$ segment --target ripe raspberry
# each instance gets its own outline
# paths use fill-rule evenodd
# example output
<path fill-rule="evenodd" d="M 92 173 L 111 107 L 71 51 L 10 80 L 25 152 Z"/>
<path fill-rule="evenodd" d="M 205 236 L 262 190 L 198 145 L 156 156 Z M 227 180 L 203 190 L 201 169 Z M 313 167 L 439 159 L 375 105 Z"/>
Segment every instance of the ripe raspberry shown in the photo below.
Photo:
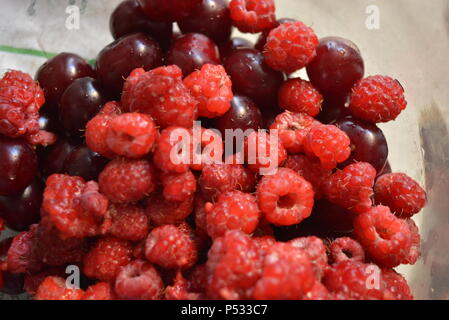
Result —
<path fill-rule="evenodd" d="M 304 146 L 304 141 L 307 134 L 310 128 L 316 125 L 320 124 L 320 122 L 311 117 L 304 113 L 295 113 L 287 111 L 277 115 L 273 123 L 270 127 L 270 133 L 274 130 L 278 130 L 278 134 L 281 142 L 285 149 L 290 153 L 296 153 L 303 152 Z"/>
<path fill-rule="evenodd" d="M 406 108 L 407 103 L 404 96 L 404 89 L 398 81 L 389 77 L 377 75 L 375 76 L 371 76 L 361 80 L 353 87 L 349 107 L 350 112 L 356 117 L 367 121 L 376 123 L 381 122 L 387 122 L 396 119 L 399 114 Z"/>
<path fill-rule="evenodd" d="M 187 171 L 191 162 L 191 144 L 192 138 L 191 134 L 187 129 L 180 127 L 169 127 L 162 131 L 156 141 L 156 146 L 153 155 L 153 161 L 156 167 L 161 170 L 167 172 L 182 173 Z"/>
<path fill-rule="evenodd" d="M 35 253 L 33 249 L 36 237 L 35 232 L 31 231 L 22 232 L 15 236 L 12 241 L 10 246 L 7 252 L 7 256 L 6 263 L 7 271 L 13 273 L 27 273 L 36 272 L 41 269 L 42 265 Z"/>
<path fill-rule="evenodd" d="M 207 288 L 207 271 L 206 264 L 200 264 L 202 265 L 196 264 L 198 265 L 194 266 L 188 274 L 187 278 L 189 287 L 188 287 L 191 292 L 201 293 L 205 293 Z"/>
<path fill-rule="evenodd" d="M 316 281 L 311 290 L 307 292 L 303 298 L 303 300 L 332 300 L 333 298 L 331 294 L 327 288 L 320 282 Z"/>
<path fill-rule="evenodd" d="M 238 28 L 241 32 L 248 33 L 257 33 L 266 29 L 270 29 L 276 26 L 275 8 L 275 4 L 274 0 L 232 0 L 229 5 L 230 14 L 233 25 Z"/>
<path fill-rule="evenodd" d="M 311 156 L 315 156 L 319 158 L 323 168 L 328 169 L 336 168 L 337 164 L 347 160 L 351 153 L 350 144 L 350 140 L 346 133 L 335 126 L 331 125 L 318 125 L 311 127 L 304 141 L 304 149 L 307 155 Z"/>
<path fill-rule="evenodd" d="M 404 173 L 391 173 L 389 174 L 384 174 L 377 179 L 374 187 L 375 199 L 376 203 L 388 206 L 394 214 L 401 218 L 408 218 L 419 212 L 425 205 L 426 201 L 426 192 L 420 187 L 418 183 Z"/>
<path fill-rule="evenodd" d="M 347 166 L 342 170 L 340 170 L 331 175 L 322 185 L 322 191 L 328 200 L 342 207 L 355 213 L 364 213 L 372 207 L 372 202 L 371 198 L 373 194 L 373 186 L 376 175 L 376 171 L 369 163 L 361 162 L 357 162 Z"/>
<path fill-rule="evenodd" d="M 256 199 L 253 195 L 234 190 L 223 193 L 219 196 L 215 204 L 207 203 L 205 207 L 206 212 L 207 230 L 209 235 L 213 238 L 221 237 L 229 230 L 238 230 L 248 234 L 254 232 L 258 224 L 260 216 L 260 212 L 257 204 Z"/>
<path fill-rule="evenodd" d="M 318 159 L 305 156 L 305 155 L 297 154 L 299 155 L 289 155 L 285 163 L 284 167 L 294 170 L 296 172 L 309 182 L 310 182 L 312 186 L 315 193 L 315 199 L 321 198 L 321 188 L 324 182 L 329 178 L 332 173 L 332 171 L 322 167 Z"/>
<path fill-rule="evenodd" d="M 194 204 L 194 216 L 195 230 L 196 234 L 202 238 L 206 238 L 208 237 L 207 230 L 207 225 L 206 214 L 205 205 L 207 202 L 202 195 L 198 193 L 198 194 L 195 195 Z"/>
<path fill-rule="evenodd" d="M 99 184 L 101 192 L 105 194 L 112 203 L 122 203 L 135 202 L 140 200 L 154 191 L 155 187 L 154 178 L 155 180 L 155 174 L 154 169 L 150 162 L 144 159 L 138 160 L 119 158 L 117 158 L 108 163 L 99 176 Z"/>
<path fill-rule="evenodd" d="M 411 234 L 411 241 L 412 241 L 410 250 L 409 251 L 405 262 L 404 263 L 412 265 L 415 264 L 421 255 L 421 239 L 418 228 L 414 221 L 411 219 L 407 219 L 404 221 L 406 221 L 410 230 Z"/>
<path fill-rule="evenodd" d="M 402 263 L 407 263 L 407 259 L 412 245 L 412 236 L 411 231 L 407 222 L 396 217 L 391 213 L 388 207 L 382 206 L 378 206 L 357 216 L 354 221 L 354 234 L 362 245 L 368 255 L 379 265 L 390 268 L 395 267 Z"/>
<path fill-rule="evenodd" d="M 23 288 L 28 294 L 32 296 L 36 295 L 36 293 L 39 287 L 46 278 L 50 276 L 61 277 L 63 278 L 68 276 L 65 272 L 65 267 L 53 267 L 44 270 L 38 273 L 32 274 L 25 274 L 24 280 L 24 284 Z"/>
<path fill-rule="evenodd" d="M 365 254 L 362 246 L 355 240 L 351 238 L 347 237 L 336 238 L 331 244 L 330 247 L 330 254 L 332 259 L 334 263 L 338 263 L 345 260 L 350 260 L 360 262 L 365 262 Z"/>
<path fill-rule="evenodd" d="M 200 300 L 201 296 L 199 293 L 189 292 L 189 284 L 187 280 L 183 277 L 182 273 L 178 271 L 175 278 L 172 286 L 168 286 L 165 291 L 165 300 Z"/>
<path fill-rule="evenodd" d="M 136 113 L 126 113 L 116 117 L 110 121 L 107 133 L 106 142 L 109 149 L 118 155 L 130 158 L 139 158 L 151 151 L 157 134 L 155 123 L 150 117 L 144 114 Z"/>
<path fill-rule="evenodd" d="M 107 229 L 107 233 L 117 238 L 124 240 L 137 241 L 145 239 L 149 231 L 149 222 L 144 209 L 137 205 L 129 204 L 115 205 L 111 204 L 108 211 L 111 218 L 111 226 Z"/>
<path fill-rule="evenodd" d="M 296 22 L 287 22 L 282 24 L 270 31 L 263 51 L 267 64 L 273 69 L 285 72 L 289 74 L 306 66 L 316 55 L 316 48 L 319 42 L 317 37 L 312 29 L 306 26 L 303 22 L 298 21 Z"/>
<path fill-rule="evenodd" d="M 177 224 L 184 221 L 193 211 L 193 202 L 194 198 L 193 196 L 184 201 L 168 201 L 163 198 L 162 194 L 157 192 L 150 195 L 147 200 L 146 213 L 150 220 L 153 225 L 158 226 L 166 224 Z"/>
<path fill-rule="evenodd" d="M 413 295 L 410 288 L 407 283 L 405 278 L 392 269 L 382 269 L 382 281 L 385 288 L 383 300 L 413 300 Z"/>
<path fill-rule="evenodd" d="M 312 266 L 314 270 L 315 275 L 318 280 L 321 279 L 324 273 L 328 267 L 328 261 L 327 256 L 326 247 L 321 239 L 312 235 L 307 237 L 302 237 L 293 239 L 287 242 L 291 245 L 296 248 L 303 249 L 309 259 Z"/>
<path fill-rule="evenodd" d="M 115 296 L 113 292 L 112 288 L 110 284 L 106 282 L 99 282 L 93 285 L 92 285 L 87 288 L 83 297 L 82 300 L 115 300 Z"/>
<path fill-rule="evenodd" d="M 193 240 L 193 232 L 186 232 L 173 225 L 165 225 L 153 229 L 148 236 L 145 245 L 145 257 L 151 262 L 166 268 L 188 268 L 192 266 L 196 263 L 198 256 L 198 250 Z"/>
<path fill-rule="evenodd" d="M 219 132 L 215 129 L 207 129 L 200 127 L 195 127 L 190 130 L 192 137 L 191 152 L 192 152 L 190 165 L 190 169 L 200 171 L 206 165 L 222 162 L 223 156 L 223 141 L 221 136 Z"/>
<path fill-rule="evenodd" d="M 315 87 L 308 81 L 297 78 L 291 78 L 284 82 L 280 87 L 278 95 L 279 107 L 292 112 L 305 113 L 314 118 L 321 110 L 321 106 L 323 101 L 323 97 Z"/>
<path fill-rule="evenodd" d="M 84 291 L 80 289 L 71 289 L 66 287 L 65 279 L 61 278 L 62 277 L 48 276 L 42 283 L 39 287 L 36 294 L 34 298 L 36 300 L 82 300 L 84 293 Z"/>
<path fill-rule="evenodd" d="M 254 298 L 258 300 L 297 300 L 303 298 L 313 287 L 316 281 L 312 266 L 306 253 L 301 249 L 297 248 L 290 244 L 286 243 L 277 243 L 270 247 L 264 259 L 264 265 L 262 275 L 255 286 L 254 291 Z"/>
<path fill-rule="evenodd" d="M 58 174 L 53 174 L 46 180 L 46 186 L 43 197 L 42 209 L 49 217 L 52 222 L 65 237 L 75 237 L 80 238 L 97 235 L 100 231 L 100 227 L 107 209 L 108 202 L 106 197 L 99 193 L 97 183 L 92 181 L 85 183 L 81 177 L 73 177 L 68 175 Z"/>
<path fill-rule="evenodd" d="M 233 96 L 232 89 L 232 83 L 223 66 L 219 65 L 206 64 L 201 67 L 201 70 L 194 71 L 183 80 L 184 85 L 189 89 L 192 95 L 198 102 L 198 111 L 200 117 L 214 118 L 222 115 L 230 109 Z"/>
<path fill-rule="evenodd" d="M 265 219 L 271 223 L 280 226 L 287 226 L 297 224 L 306 218 L 310 216 L 314 202 L 314 193 L 311 184 L 294 171 L 287 168 L 280 168 L 276 174 L 262 177 L 257 190 L 257 198 L 260 210 L 265 214 Z"/>
<path fill-rule="evenodd" d="M 141 260 L 135 260 L 122 268 L 115 281 L 115 292 L 120 299 L 133 300 L 156 300 L 160 298 L 164 289 L 164 285 L 160 275 L 156 269 L 148 262 Z"/>
<path fill-rule="evenodd" d="M 163 186 L 163 194 L 164 198 L 168 201 L 185 201 L 193 197 L 197 187 L 196 178 L 190 170 L 183 173 L 165 173 L 163 171 L 160 175 L 160 180 Z"/>
<path fill-rule="evenodd" d="M 192 126 L 193 121 L 198 117 L 198 102 L 192 96 L 189 91 L 182 82 L 181 77 L 182 73 L 172 71 L 178 67 L 171 66 L 167 67 L 162 67 L 149 72 L 141 73 L 141 69 L 134 70 L 126 81 L 124 87 L 122 98 L 123 108 L 132 112 L 138 112 L 150 115 L 156 121 L 160 127 L 165 128 L 169 126 L 179 126 L 188 128 Z"/>
<path fill-rule="evenodd" d="M 120 268 L 126 265 L 131 261 L 132 247 L 128 241 L 118 239 L 113 237 L 108 236 L 103 238 L 98 239 L 96 243 L 84 257 L 83 262 L 83 271 L 86 276 L 98 279 L 105 282 L 113 281 L 117 276 L 120 271 Z"/>
<path fill-rule="evenodd" d="M 252 192 L 256 183 L 254 174 L 243 166 L 238 164 L 228 164 L 218 163 L 204 166 L 199 179 L 199 183 L 201 190 L 201 192 L 205 199 L 209 201 L 214 201 L 222 193 L 228 191 L 239 190 L 245 192 Z"/>
<path fill-rule="evenodd" d="M 277 243 L 275 238 L 272 236 L 268 236 L 270 235 L 266 236 L 257 236 L 252 238 L 254 243 L 256 244 L 259 249 L 260 252 L 263 256 L 267 254 L 269 248 L 273 245 Z"/>

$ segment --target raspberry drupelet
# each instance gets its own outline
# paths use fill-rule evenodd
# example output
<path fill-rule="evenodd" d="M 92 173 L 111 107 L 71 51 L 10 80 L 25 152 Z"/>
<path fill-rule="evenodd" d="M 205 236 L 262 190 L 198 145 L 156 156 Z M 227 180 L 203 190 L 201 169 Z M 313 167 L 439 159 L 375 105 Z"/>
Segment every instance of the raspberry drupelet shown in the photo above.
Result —
<path fill-rule="evenodd" d="M 82 300 L 115 300 L 115 295 L 112 288 L 110 283 L 104 282 L 99 282 L 95 284 L 90 286 L 86 289 L 83 297 Z"/>
<path fill-rule="evenodd" d="M 315 236 L 309 236 L 307 237 L 302 237 L 293 239 L 287 242 L 294 247 L 304 250 L 309 259 L 317 279 L 320 280 L 324 274 L 328 267 L 327 249 L 323 241 L 319 238 Z"/>
<path fill-rule="evenodd" d="M 248 167 L 251 171 L 256 172 L 262 175 L 270 174 L 276 171 L 278 167 L 282 166 L 287 157 L 287 153 L 278 136 L 274 133 L 271 135 L 264 131 L 254 132 L 250 133 L 245 141 L 245 156 Z"/>
<path fill-rule="evenodd" d="M 406 219 L 405 221 L 407 222 L 409 229 L 411 233 L 411 247 L 407 256 L 405 264 L 406 263 L 411 265 L 415 264 L 420 257 L 421 255 L 421 236 L 420 236 L 418 227 L 415 222 L 411 219 Z"/>
<path fill-rule="evenodd" d="M 276 26 L 277 24 L 275 16 L 275 4 L 274 0 L 232 0 L 229 5 L 230 13 L 232 24 L 242 32 L 249 33 L 257 33 L 266 29 L 270 29 Z"/>
<path fill-rule="evenodd" d="M 163 194 L 164 198 L 168 201 L 185 201 L 192 197 L 195 192 L 197 188 L 197 183 L 195 175 L 189 170 L 182 173 L 167 173 L 163 172 L 159 175 L 160 181 L 163 186 Z"/>
<path fill-rule="evenodd" d="M 184 277 L 180 271 L 178 271 L 174 280 L 173 285 L 167 287 L 165 291 L 165 300 L 200 300 L 202 297 L 200 293 L 193 292 L 189 292 L 189 283 Z"/>
<path fill-rule="evenodd" d="M 154 192 L 147 198 L 146 203 L 146 213 L 148 217 L 153 225 L 158 226 L 166 224 L 177 224 L 182 222 L 192 213 L 193 209 L 193 203 L 194 197 L 193 195 L 184 201 L 171 201 L 165 200 L 162 194 L 158 192 Z"/>
<path fill-rule="evenodd" d="M 410 288 L 407 283 L 406 279 L 401 275 L 392 269 L 382 269 L 382 281 L 385 288 L 384 293 L 383 300 L 413 300 L 413 295 Z"/>
<path fill-rule="evenodd" d="M 157 168 L 165 172 L 182 173 L 188 171 L 191 157 L 191 146 L 192 136 L 190 131 L 184 128 L 173 126 L 162 130 L 159 136 L 156 140 L 156 146 L 153 155 L 153 162 Z"/>
<path fill-rule="evenodd" d="M 284 109 L 293 112 L 309 114 L 308 115 L 314 117 L 321 111 L 321 106 L 323 102 L 323 97 L 315 87 L 308 81 L 297 78 L 291 78 L 284 82 L 279 89 L 278 98 L 279 106 Z"/>
<path fill-rule="evenodd" d="M 329 248 L 331 257 L 334 263 L 338 263 L 345 260 L 349 260 L 361 262 L 365 262 L 365 254 L 362 246 L 355 240 L 351 238 L 347 237 L 342 237 L 334 240 L 331 244 Z"/>
<path fill-rule="evenodd" d="M 35 300 L 81 300 L 84 295 L 84 291 L 80 289 L 72 289 L 66 287 L 66 280 L 61 277 L 49 276 L 44 280 L 38 288 L 35 296 L 34 297 Z"/>
<path fill-rule="evenodd" d="M 145 239 L 149 231 L 149 223 L 148 218 L 145 213 L 145 210 L 138 205 L 132 204 L 110 204 L 108 211 L 109 216 L 110 214 L 111 224 L 105 231 L 105 233 L 109 234 L 119 239 L 133 241 L 137 241 Z"/>

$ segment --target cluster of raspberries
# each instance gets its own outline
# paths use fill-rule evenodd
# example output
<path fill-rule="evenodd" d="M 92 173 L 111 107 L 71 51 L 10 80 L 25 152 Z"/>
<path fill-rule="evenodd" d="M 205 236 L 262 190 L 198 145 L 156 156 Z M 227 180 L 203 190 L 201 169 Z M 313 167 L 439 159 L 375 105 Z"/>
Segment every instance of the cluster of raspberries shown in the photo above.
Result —
<path fill-rule="evenodd" d="M 275 150 L 266 160 L 244 158 L 244 164 L 223 159 L 223 140 L 213 130 L 202 128 L 199 146 L 189 146 L 187 153 L 172 136 L 179 128 L 192 135 L 192 122 L 199 117 L 213 118 L 221 116 L 229 110 L 233 96 L 231 80 L 222 65 L 206 65 L 184 78 L 179 67 L 171 65 L 149 70 L 135 69 L 126 80 L 121 101 L 109 101 L 86 125 L 85 136 L 87 147 L 110 160 L 96 181 L 86 181 L 80 177 L 55 173 L 47 178 L 41 211 L 42 221 L 14 237 L 0 255 L 0 288 L 2 284 L 2 270 L 14 274 L 25 273 L 25 290 L 36 299 L 90 300 L 135 299 L 145 300 L 162 299 L 297 299 L 314 300 L 337 299 L 413 299 L 405 279 L 392 269 L 402 264 L 414 264 L 420 256 L 420 238 L 418 229 L 411 217 L 425 207 L 426 193 L 413 179 L 402 173 L 380 173 L 366 162 L 354 162 L 342 168 L 337 166 L 349 158 L 351 151 L 350 137 L 336 126 L 323 124 L 314 118 L 320 111 L 323 97 L 310 82 L 300 79 L 288 79 L 280 89 L 279 104 L 286 111 L 278 115 L 266 132 L 255 132 L 246 137 L 244 149 Z M 273 1 L 233 0 L 230 4 L 231 20 L 243 32 L 258 32 L 270 29 L 264 51 L 266 62 L 273 69 L 289 73 L 305 66 L 313 59 L 318 40 L 312 29 L 299 22 L 287 22 L 277 26 Z M 36 124 L 38 111 L 44 100 L 42 90 L 29 76 L 18 71 L 9 71 L 0 82 L 0 133 L 12 137 L 22 136 L 36 142 L 42 134 Z M 353 115 L 375 123 L 393 120 L 406 106 L 401 86 L 389 77 L 375 76 L 360 80 L 353 89 L 349 108 Z M 323 238 L 313 235 L 299 236 L 283 241 L 276 236 L 276 230 L 299 227 L 314 214 L 315 201 L 324 199 L 342 210 L 342 219 L 352 216 L 353 231 L 342 237 Z M 64 270 L 69 263 L 79 266 L 89 285 L 79 289 L 66 287 Z M 175 161 L 173 155 L 192 160 L 197 149 L 206 150 L 208 146 L 214 146 L 216 162 L 205 161 L 201 152 L 199 163 Z M 262 175 L 260 169 L 276 166 L 274 174 Z M 274 142 L 268 136 L 276 129 L 280 138 Z"/>

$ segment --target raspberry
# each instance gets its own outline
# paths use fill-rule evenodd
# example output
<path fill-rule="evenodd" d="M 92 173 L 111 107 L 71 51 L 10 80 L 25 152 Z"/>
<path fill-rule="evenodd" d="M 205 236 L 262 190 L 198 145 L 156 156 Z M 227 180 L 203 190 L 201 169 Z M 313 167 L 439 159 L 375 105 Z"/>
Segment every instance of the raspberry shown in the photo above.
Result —
<path fill-rule="evenodd" d="M 350 260 L 360 262 L 365 262 L 365 254 L 362 246 L 355 240 L 351 238 L 347 237 L 336 238 L 331 244 L 330 247 L 330 254 L 334 263 L 338 263 L 345 260 Z"/>
<path fill-rule="evenodd" d="M 7 257 L 6 261 L 7 271 L 13 273 L 29 273 L 38 271 L 41 269 L 42 265 L 38 258 L 36 256 L 33 246 L 35 242 L 36 237 L 35 232 L 31 231 L 22 232 L 14 237 L 7 253 Z"/>
<path fill-rule="evenodd" d="M 197 187 L 196 182 L 196 178 L 190 170 L 183 173 L 161 173 L 160 180 L 163 186 L 163 194 L 164 198 L 168 201 L 185 201 L 193 197 Z"/>
<path fill-rule="evenodd" d="M 382 269 L 382 281 L 385 287 L 383 300 L 413 300 L 413 296 L 411 290 L 406 281 L 405 278 L 392 269 Z"/>
<path fill-rule="evenodd" d="M 39 287 L 46 278 L 50 276 L 65 278 L 67 275 L 65 272 L 65 267 L 52 267 L 35 274 L 25 274 L 24 280 L 24 284 L 23 289 L 30 295 L 35 296 Z"/>
<path fill-rule="evenodd" d="M 189 287 L 190 292 L 202 293 L 206 293 L 205 292 L 207 288 L 207 269 L 205 264 L 200 264 L 202 265 L 197 264 L 197 265 L 193 267 L 189 273 L 187 278 Z"/>
<path fill-rule="evenodd" d="M 219 65 L 206 64 L 201 67 L 201 70 L 194 71 L 183 80 L 184 85 L 189 89 L 192 95 L 198 102 L 198 113 L 200 117 L 214 118 L 222 115 L 230 109 L 233 96 L 232 89 L 232 83 L 223 66 Z"/>
<path fill-rule="evenodd" d="M 294 171 L 287 168 L 280 168 L 276 174 L 262 177 L 257 190 L 257 198 L 260 210 L 265 214 L 265 219 L 269 222 L 281 226 L 287 226 L 297 224 L 306 218 L 310 216 L 314 201 L 314 193 L 311 184 Z"/>
<path fill-rule="evenodd" d="M 404 96 L 404 90 L 399 81 L 386 76 L 375 75 L 365 78 L 356 83 L 352 90 L 349 107 L 350 112 L 356 117 L 367 121 L 376 123 L 381 122 L 387 122 L 396 119 L 399 114 L 406 108 L 407 103 Z"/>
<path fill-rule="evenodd" d="M 221 237 L 229 230 L 238 230 L 250 235 L 256 228 L 258 224 L 260 216 L 260 212 L 257 205 L 256 198 L 252 195 L 235 190 L 233 191 L 229 191 L 220 195 L 215 204 L 207 203 L 205 207 L 206 212 L 207 230 L 209 235 L 213 238 Z"/>
<path fill-rule="evenodd" d="M 145 239 L 149 231 L 149 222 L 144 209 L 137 205 L 129 204 L 116 205 L 112 204 L 109 207 L 109 213 L 111 217 L 111 226 L 108 228 L 107 233 L 117 238 L 124 240 L 137 241 Z"/>
<path fill-rule="evenodd" d="M 270 31 L 263 51 L 266 63 L 273 69 L 285 72 L 289 74 L 306 66 L 316 55 L 316 48 L 319 42 L 317 37 L 312 29 L 306 26 L 303 22 L 298 21 L 296 22 L 287 22 L 282 24 Z"/>
<path fill-rule="evenodd" d="M 303 152 L 305 138 L 310 128 L 316 125 L 320 124 L 320 122 L 311 117 L 306 114 L 302 113 L 295 113 L 287 111 L 277 115 L 273 123 L 270 127 L 270 132 L 273 132 L 274 129 L 278 130 L 278 134 L 281 142 L 285 149 L 290 153 L 296 153 Z"/>
<path fill-rule="evenodd" d="M 268 250 L 272 245 L 276 244 L 276 239 L 272 236 L 257 236 L 252 238 L 254 243 L 256 244 L 259 249 L 261 254 L 264 255 L 268 252 Z"/>
<path fill-rule="evenodd" d="M 139 160 L 117 158 L 108 163 L 99 176 L 99 184 L 101 192 L 105 194 L 109 200 L 115 203 L 125 203 L 139 201 L 154 191 L 155 187 L 154 178 L 155 180 L 155 174 L 154 169 L 148 160 L 143 159 Z"/>
<path fill-rule="evenodd" d="M 307 155 L 311 156 L 315 156 L 319 158 L 323 168 L 328 169 L 332 169 L 336 167 L 337 163 L 341 163 L 349 158 L 351 152 L 350 145 L 350 140 L 346 133 L 335 126 L 331 125 L 317 125 L 310 128 L 310 129 L 304 141 L 304 149 Z"/>
<path fill-rule="evenodd" d="M 205 199 L 209 201 L 214 201 L 222 193 L 229 191 L 238 190 L 246 192 L 250 192 L 253 191 L 256 181 L 253 173 L 241 165 L 237 164 L 228 164 L 218 163 L 204 166 L 199 179 L 199 183 L 201 190 L 201 192 Z"/>
<path fill-rule="evenodd" d="M 229 5 L 230 14 L 233 25 L 238 28 L 241 32 L 248 33 L 257 33 L 266 29 L 270 29 L 276 26 L 275 7 L 274 0 L 232 0 Z"/>
<path fill-rule="evenodd" d="M 173 66 L 157 68 L 152 71 L 142 73 L 141 69 L 134 70 L 126 81 L 124 87 L 122 98 L 123 107 L 132 112 L 138 112 L 150 115 L 156 121 L 160 127 L 165 128 L 169 126 L 179 126 L 188 128 L 192 126 L 193 121 L 198 117 L 198 102 L 192 96 L 181 80 L 181 70 L 174 70 L 178 67 Z"/>
<path fill-rule="evenodd" d="M 372 202 L 371 197 L 373 194 L 373 189 L 372 189 L 376 175 L 376 170 L 368 163 L 362 162 L 358 162 L 349 165 L 342 170 L 340 170 L 331 175 L 322 185 L 322 190 L 324 194 L 329 201 L 355 213 L 360 213 L 365 212 L 372 207 Z"/>
<path fill-rule="evenodd" d="M 84 257 L 83 262 L 83 271 L 86 276 L 98 279 L 105 282 L 113 281 L 117 276 L 120 271 L 120 268 L 126 265 L 131 261 L 132 247 L 128 241 L 118 239 L 113 237 L 108 236 L 103 238 L 98 239 L 96 243 Z"/>
<path fill-rule="evenodd" d="M 389 174 L 384 174 L 377 179 L 374 187 L 375 199 L 376 203 L 388 206 L 394 214 L 401 218 L 408 218 L 419 212 L 425 205 L 426 201 L 426 192 L 421 188 L 417 182 L 403 173 L 391 173 Z"/>
<path fill-rule="evenodd" d="M 139 158 L 150 152 L 157 135 L 155 123 L 151 118 L 146 115 L 138 113 L 126 113 L 115 117 L 115 118 L 110 121 L 107 133 L 106 142 L 109 149 L 118 155 L 130 158 Z"/>
<path fill-rule="evenodd" d="M 200 300 L 201 295 L 199 293 L 189 292 L 189 284 L 187 280 L 183 277 L 182 273 L 178 271 L 176 277 L 172 286 L 168 286 L 165 291 L 165 300 Z"/>
<path fill-rule="evenodd" d="M 93 236 L 99 233 L 104 214 L 106 213 L 108 202 L 106 198 L 98 192 L 98 186 L 96 182 L 91 181 L 87 183 L 80 177 L 73 177 L 68 175 L 58 174 L 53 174 L 46 180 L 46 186 L 43 197 L 42 209 L 59 231 L 66 237 L 73 237 L 82 238 L 88 236 Z"/>
<path fill-rule="evenodd" d="M 198 251 L 193 240 L 193 231 L 189 230 L 192 232 L 182 230 L 174 225 L 165 225 L 153 229 L 148 236 L 145 245 L 145 257 L 151 262 L 165 268 L 188 268 L 194 265 L 198 257 Z"/>
<path fill-rule="evenodd" d="M 205 165 L 216 163 L 220 163 L 223 158 L 223 141 L 221 136 L 219 132 L 215 129 L 207 129 L 200 127 L 195 127 L 190 131 L 192 135 L 191 153 L 192 152 L 190 165 L 190 169 L 199 171 L 202 170 Z M 201 133 L 201 137 L 197 136 Z"/>
<path fill-rule="evenodd" d="M 406 263 L 411 265 L 415 264 L 418 259 L 421 255 L 421 239 L 418 228 L 414 221 L 411 219 L 406 219 L 405 221 L 407 222 L 409 229 L 411 233 L 411 240 L 412 242 L 411 247 L 406 259 Z"/>
<path fill-rule="evenodd" d="M 192 213 L 193 209 L 193 202 L 194 198 L 193 196 L 184 201 L 169 201 L 165 200 L 161 194 L 157 192 L 150 195 L 147 200 L 146 213 L 150 220 L 154 225 L 158 226 L 166 224 L 177 224 L 183 221 Z"/>
<path fill-rule="evenodd" d="M 301 249 L 297 248 L 290 244 L 286 243 L 277 243 L 269 248 L 264 260 L 263 272 L 261 277 L 257 282 L 254 289 L 254 298 L 258 300 L 271 300 L 275 299 L 280 300 L 297 300 L 303 298 L 307 292 L 311 290 L 316 280 L 312 266 L 306 253 Z"/>
<path fill-rule="evenodd" d="M 354 221 L 354 234 L 364 248 L 367 254 L 379 265 L 390 268 L 395 267 L 402 263 L 407 263 L 407 259 L 412 245 L 412 236 L 411 231 L 407 222 L 396 217 L 391 213 L 388 207 L 382 206 L 378 206 L 357 216 Z"/>
<path fill-rule="evenodd" d="M 67 288 L 65 281 L 62 277 L 49 276 L 40 285 L 34 298 L 36 300 L 81 300 L 84 294 L 84 291 L 80 289 L 75 289 Z"/>
<path fill-rule="evenodd" d="M 332 173 L 332 171 L 322 167 L 318 159 L 309 157 L 303 155 L 297 154 L 299 155 L 290 155 L 285 162 L 284 167 L 294 170 L 296 172 L 309 182 L 310 182 L 312 186 L 315 193 L 315 199 L 321 198 L 321 188 L 324 182 L 329 178 Z"/>
<path fill-rule="evenodd" d="M 201 194 L 197 194 L 195 195 L 194 206 L 194 213 L 195 231 L 197 235 L 203 238 L 208 237 L 207 230 L 207 225 L 206 214 L 205 205 L 207 201 L 204 198 Z"/>
<path fill-rule="evenodd" d="M 89 286 L 86 290 L 82 300 L 114 300 L 115 296 L 112 290 L 112 288 L 110 284 L 106 282 L 100 282 L 93 285 Z"/>
<path fill-rule="evenodd" d="M 311 290 L 307 292 L 303 298 L 303 300 L 332 300 L 332 296 L 328 290 L 321 282 L 317 281 L 316 281 Z"/>
<path fill-rule="evenodd" d="M 280 87 L 278 95 L 279 107 L 292 112 L 305 113 L 314 118 L 321 110 L 321 106 L 323 101 L 323 97 L 315 87 L 308 81 L 297 78 L 291 78 L 284 82 Z"/>
<path fill-rule="evenodd" d="M 321 279 L 321 278 L 328 267 L 328 262 L 326 250 L 326 247 L 321 239 L 312 235 L 307 237 L 303 237 L 292 239 L 288 243 L 294 247 L 304 250 L 309 259 L 312 266 L 317 279 Z"/>
<path fill-rule="evenodd" d="M 191 142 L 192 138 L 191 134 L 188 130 L 181 127 L 170 127 L 163 130 L 156 141 L 156 146 L 153 155 L 153 161 L 156 167 L 161 170 L 167 172 L 182 173 L 187 171 L 189 167 L 191 155 Z"/>
<path fill-rule="evenodd" d="M 142 260 L 135 260 L 122 268 L 115 281 L 115 292 L 120 299 L 135 300 L 156 300 L 160 298 L 164 289 L 164 284 L 157 270 L 149 263 Z"/>

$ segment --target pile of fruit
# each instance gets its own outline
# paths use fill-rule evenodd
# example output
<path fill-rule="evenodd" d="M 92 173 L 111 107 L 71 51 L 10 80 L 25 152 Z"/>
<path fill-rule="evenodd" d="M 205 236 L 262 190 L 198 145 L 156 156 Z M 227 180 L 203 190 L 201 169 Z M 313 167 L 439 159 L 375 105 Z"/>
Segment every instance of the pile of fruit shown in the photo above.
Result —
<path fill-rule="evenodd" d="M 359 49 L 349 40 L 333 37 L 319 39 L 311 28 L 294 19 L 276 19 L 274 0 L 159 0 L 125 0 L 111 14 L 110 29 L 115 40 L 98 54 L 94 68 L 76 54 L 62 53 L 48 60 L 37 72 L 35 79 L 20 71 L 8 70 L 0 82 L 0 230 L 8 227 L 20 233 L 0 242 L 0 291 L 11 295 L 25 291 L 36 299 L 346 299 L 413 299 L 406 280 L 392 269 L 402 264 L 414 264 L 420 256 L 420 234 L 411 217 L 425 207 L 426 193 L 410 176 L 390 171 L 386 138 L 376 124 L 394 120 L 407 107 L 403 88 L 396 79 L 379 75 L 364 77 L 364 64 Z M 231 155 L 224 152 L 225 129 L 254 129 Z M 181 129 L 192 138 L 195 120 L 201 120 L 200 140 L 185 151 L 172 136 Z M 66 266 L 77 266 L 81 271 L 80 288 L 66 286 Z M 255 45 L 244 39 L 230 37 L 234 26 L 242 32 L 261 34 Z M 307 70 L 309 81 L 287 76 L 303 68 Z M 252 147 L 265 153 L 249 159 L 247 151 Z M 175 161 L 180 154 L 199 161 L 186 162 Z M 214 162 L 207 155 L 207 150 L 214 150 Z M 264 173 L 266 167 L 275 167 L 274 172 Z M 182 33 L 173 32 L 174 21 Z"/>

